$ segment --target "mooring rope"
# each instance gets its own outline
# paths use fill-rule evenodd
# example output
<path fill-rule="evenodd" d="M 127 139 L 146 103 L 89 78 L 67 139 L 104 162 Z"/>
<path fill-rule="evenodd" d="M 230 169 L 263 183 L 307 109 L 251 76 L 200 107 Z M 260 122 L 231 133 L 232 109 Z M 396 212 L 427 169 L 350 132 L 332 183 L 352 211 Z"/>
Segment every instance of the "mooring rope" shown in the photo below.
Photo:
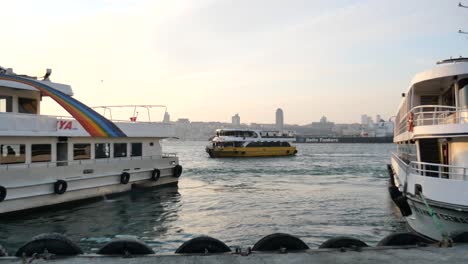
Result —
<path fill-rule="evenodd" d="M 439 242 L 441 243 L 440 245 L 444 247 L 450 246 L 451 244 L 451 240 L 449 237 L 447 232 L 444 228 L 441 222 L 437 217 L 433 210 L 429 205 L 426 200 L 422 192 L 419 193 L 419 194 L 423 201 L 436 227 L 436 228 L 440 233 L 442 237 L 442 240 Z"/>

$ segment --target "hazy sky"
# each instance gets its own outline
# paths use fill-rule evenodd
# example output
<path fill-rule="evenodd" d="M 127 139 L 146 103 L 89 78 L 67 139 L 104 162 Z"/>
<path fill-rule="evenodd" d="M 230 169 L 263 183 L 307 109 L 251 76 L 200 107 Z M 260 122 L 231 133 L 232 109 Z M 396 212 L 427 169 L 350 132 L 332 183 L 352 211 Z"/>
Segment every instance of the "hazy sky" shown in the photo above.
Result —
<path fill-rule="evenodd" d="M 229 121 L 232 115 L 239 113 L 242 122 L 274 122 L 276 108 L 281 107 L 285 114 L 285 122 L 291 124 L 306 124 L 319 119 L 323 115 L 333 122 L 360 122 L 360 114 L 380 114 L 387 119 L 396 112 L 401 92 L 405 91 L 414 74 L 432 67 L 436 61 L 453 56 L 467 55 L 468 36 L 455 33 L 460 29 L 468 30 L 468 9 L 458 8 L 458 0 L 253 0 L 168 0 L 164 1 L 124 0 L 29 0 L 0 0 L 1 35 L 0 42 L 0 66 L 13 68 L 19 74 L 42 75 L 46 68 L 53 68 L 52 80 L 72 85 L 77 99 L 91 106 L 125 104 L 166 104 L 173 119 L 186 117 L 193 121 Z M 43 114 L 58 114 L 57 107 L 43 107 Z"/>

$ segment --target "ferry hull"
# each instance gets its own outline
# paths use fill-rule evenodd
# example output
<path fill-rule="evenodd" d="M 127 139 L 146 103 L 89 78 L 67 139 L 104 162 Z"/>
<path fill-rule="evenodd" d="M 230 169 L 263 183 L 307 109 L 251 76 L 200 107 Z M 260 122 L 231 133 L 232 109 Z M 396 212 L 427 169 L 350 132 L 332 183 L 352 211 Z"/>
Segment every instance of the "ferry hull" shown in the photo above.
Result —
<path fill-rule="evenodd" d="M 440 183 L 441 179 L 434 177 L 421 176 L 410 173 L 408 166 L 396 158 L 392 156 L 392 169 L 395 174 L 392 176 L 392 181 L 406 196 L 408 204 L 411 209 L 411 215 L 404 217 L 407 223 L 412 230 L 424 236 L 438 241 L 442 240 L 442 231 L 444 231 L 452 238 L 460 234 L 468 231 L 468 207 L 461 205 L 449 203 L 438 202 L 427 197 L 429 193 L 434 194 L 436 190 L 440 189 Z M 450 182 L 444 182 L 451 185 L 447 190 L 452 190 L 450 194 L 447 193 L 441 195 L 449 198 L 451 194 L 463 193 L 461 191 L 467 187 L 465 182 L 455 181 L 451 180 Z M 415 185 L 421 185 L 424 194 L 426 192 L 426 201 L 433 212 L 436 220 L 430 215 L 429 210 L 420 197 L 414 194 Z M 438 228 L 436 221 L 441 224 L 442 230 Z M 440 200 L 441 196 L 436 198 Z"/>
<path fill-rule="evenodd" d="M 146 160 L 134 161 L 130 170 L 123 167 L 130 167 L 126 164 L 87 164 L 74 166 L 45 168 L 34 168 L 34 170 L 26 171 L 26 169 L 5 171 L 1 171 L 0 174 L 5 179 L 16 177 L 20 178 L 22 174 L 29 178 L 35 178 L 38 180 L 27 185 L 5 185 L 7 192 L 6 199 L 0 203 L 0 214 L 8 214 L 57 205 L 119 193 L 127 192 L 135 188 L 147 188 L 170 185 L 176 185 L 179 178 L 174 176 L 173 166 L 178 163 L 178 158 L 165 158 L 157 160 Z M 62 194 L 56 194 L 54 191 L 54 182 L 59 179 L 67 181 L 67 190 Z M 121 184 L 121 177 L 122 171 L 127 172 L 130 176 L 128 184 Z M 156 181 L 152 180 L 153 168 L 160 168 L 161 173 L 160 176 Z M 82 175 L 83 170 L 94 170 L 93 174 Z M 63 170 L 67 170 L 69 176 L 64 178 Z M 70 172 L 80 172 L 80 174 L 70 175 Z"/>
<path fill-rule="evenodd" d="M 460 212 L 456 205 L 446 205 L 443 207 L 438 206 L 431 202 L 427 202 L 434 213 L 435 218 L 441 225 L 441 229 L 438 228 L 436 222 L 430 214 L 428 209 L 422 201 L 413 197 L 407 199 L 413 214 L 405 218 L 411 229 L 418 233 L 435 240 L 440 241 L 442 240 L 442 232 L 447 232 L 448 236 L 452 238 L 460 234 L 468 231 L 468 211 L 461 210 Z"/>
<path fill-rule="evenodd" d="M 239 147 L 235 148 L 231 147 L 227 147 L 223 148 L 206 148 L 207 153 L 213 158 L 232 157 L 264 157 L 287 156 L 294 156 L 297 152 L 296 147 L 267 147 L 269 148 L 261 147 Z"/>

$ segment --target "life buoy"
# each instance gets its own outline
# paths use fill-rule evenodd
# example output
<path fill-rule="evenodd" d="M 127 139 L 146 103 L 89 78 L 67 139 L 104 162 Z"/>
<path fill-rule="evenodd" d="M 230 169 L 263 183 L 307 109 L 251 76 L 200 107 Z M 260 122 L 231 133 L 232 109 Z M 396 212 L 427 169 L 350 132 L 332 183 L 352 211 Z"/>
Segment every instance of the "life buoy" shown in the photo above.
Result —
<path fill-rule="evenodd" d="M 174 172 L 173 176 L 176 177 L 180 177 L 182 173 L 183 169 L 181 165 L 176 165 L 174 168 Z"/>
<path fill-rule="evenodd" d="M 0 202 L 4 201 L 6 197 L 7 193 L 7 191 L 5 187 L 1 186 L 0 187 Z"/>
<path fill-rule="evenodd" d="M 123 172 L 121 175 L 120 179 L 120 183 L 123 184 L 127 184 L 129 182 L 130 178 L 130 174 L 126 172 Z"/>
<path fill-rule="evenodd" d="M 152 171 L 151 180 L 153 181 L 157 181 L 160 177 L 160 173 L 161 173 L 159 169 L 155 169 Z"/>
<path fill-rule="evenodd" d="M 67 188 L 68 185 L 66 181 L 62 180 L 57 180 L 54 184 L 54 192 L 59 195 L 64 194 L 66 192 Z"/>
<path fill-rule="evenodd" d="M 414 128 L 414 114 L 411 112 L 409 112 L 408 115 L 408 121 L 407 119 L 408 125 L 408 130 L 409 132 L 413 132 Z"/>

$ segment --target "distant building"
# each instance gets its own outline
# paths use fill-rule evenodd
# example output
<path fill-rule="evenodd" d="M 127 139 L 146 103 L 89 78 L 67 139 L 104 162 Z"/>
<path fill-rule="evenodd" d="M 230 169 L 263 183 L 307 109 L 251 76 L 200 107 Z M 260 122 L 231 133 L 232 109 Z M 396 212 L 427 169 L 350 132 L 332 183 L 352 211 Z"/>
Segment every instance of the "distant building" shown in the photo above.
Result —
<path fill-rule="evenodd" d="M 361 125 L 366 126 L 373 126 L 374 124 L 373 119 L 372 121 L 372 117 L 368 116 L 365 114 L 363 115 L 361 115 Z M 377 120 L 376 122 L 378 122 Z"/>
<path fill-rule="evenodd" d="M 170 123 L 170 116 L 168 112 L 166 111 L 164 115 L 163 123 Z"/>
<path fill-rule="evenodd" d="M 232 125 L 236 126 L 240 126 L 240 117 L 237 113 L 236 115 L 232 116 Z"/>
<path fill-rule="evenodd" d="M 284 129 L 284 119 L 283 110 L 280 108 L 279 107 L 276 111 L 276 130 L 280 131 L 281 133 Z"/>

